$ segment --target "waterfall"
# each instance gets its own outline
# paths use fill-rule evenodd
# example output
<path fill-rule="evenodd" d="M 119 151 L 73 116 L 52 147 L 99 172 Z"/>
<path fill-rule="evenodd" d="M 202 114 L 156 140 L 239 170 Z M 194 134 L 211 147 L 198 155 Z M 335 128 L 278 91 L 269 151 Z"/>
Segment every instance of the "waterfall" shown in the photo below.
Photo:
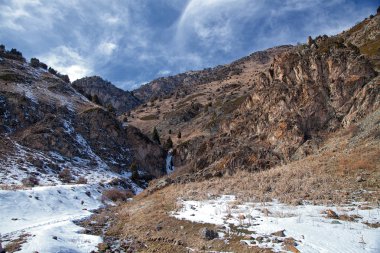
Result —
<path fill-rule="evenodd" d="M 175 169 L 173 165 L 173 151 L 171 148 L 168 152 L 166 159 L 166 172 L 167 174 L 171 174 L 174 170 Z"/>

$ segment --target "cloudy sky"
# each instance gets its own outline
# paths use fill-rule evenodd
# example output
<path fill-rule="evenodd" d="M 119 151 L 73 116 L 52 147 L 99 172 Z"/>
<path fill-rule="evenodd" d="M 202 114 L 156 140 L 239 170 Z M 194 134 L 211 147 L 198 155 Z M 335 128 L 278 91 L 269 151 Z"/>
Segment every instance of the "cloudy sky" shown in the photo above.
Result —
<path fill-rule="evenodd" d="M 0 44 L 5 44 L 7 49 L 16 48 L 22 52 L 26 58 L 36 57 L 61 72 L 69 74 L 71 80 L 90 75 L 99 75 L 121 88 L 130 90 L 157 77 L 171 75 L 189 70 L 195 70 L 227 63 L 256 51 L 282 44 L 304 43 L 308 35 L 315 36 L 324 34 L 332 35 L 350 27 L 375 12 L 380 0 L 90 0 L 0 0 Z"/>

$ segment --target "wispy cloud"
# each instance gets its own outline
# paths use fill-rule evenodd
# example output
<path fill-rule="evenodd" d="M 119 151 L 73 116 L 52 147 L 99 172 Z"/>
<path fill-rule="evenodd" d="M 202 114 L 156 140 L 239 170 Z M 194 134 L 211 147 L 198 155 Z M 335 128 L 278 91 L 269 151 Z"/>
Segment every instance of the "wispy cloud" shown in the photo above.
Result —
<path fill-rule="evenodd" d="M 139 84 L 157 77 L 226 63 L 255 51 L 278 45 L 305 41 L 307 35 L 333 34 L 345 29 L 376 10 L 376 1 L 322 0 L 203 0 L 107 1 L 95 0 L 91 1 L 73 0 L 0 0 L 0 41 L 10 47 L 16 47 L 28 57 L 36 56 L 61 72 L 69 74 L 71 80 L 84 76 L 94 74 L 100 75 L 125 89 L 131 89 Z"/>
<path fill-rule="evenodd" d="M 38 56 L 41 60 L 48 64 L 48 65 L 53 66 L 58 70 L 63 73 L 69 74 L 70 78 L 73 80 L 92 74 L 93 70 L 90 62 L 88 62 L 80 55 L 73 49 L 65 46 L 61 46 L 53 49 L 47 54 Z"/>

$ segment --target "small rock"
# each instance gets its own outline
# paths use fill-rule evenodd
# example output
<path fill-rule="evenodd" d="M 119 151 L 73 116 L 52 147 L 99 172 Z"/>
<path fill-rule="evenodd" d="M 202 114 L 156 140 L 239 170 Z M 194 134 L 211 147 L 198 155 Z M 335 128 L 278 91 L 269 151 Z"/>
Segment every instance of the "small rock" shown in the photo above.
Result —
<path fill-rule="evenodd" d="M 282 230 L 278 231 L 270 234 L 273 236 L 281 237 L 285 237 L 285 233 L 283 232 L 286 230 Z"/>
<path fill-rule="evenodd" d="M 156 227 L 156 231 L 159 231 L 163 229 L 161 228 L 163 228 L 161 224 L 158 224 Z"/>
<path fill-rule="evenodd" d="M 307 43 L 308 46 L 310 47 L 313 43 L 314 42 L 311 36 L 308 36 Z"/>
<path fill-rule="evenodd" d="M 202 228 L 200 231 L 200 234 L 203 239 L 207 240 L 211 240 L 217 238 L 218 238 L 218 234 L 217 231 L 210 229 L 206 228 Z"/>
<path fill-rule="evenodd" d="M 263 242 L 264 238 L 265 237 L 259 236 L 256 238 L 256 241 L 260 242 L 259 243 Z"/>
<path fill-rule="evenodd" d="M 330 223 L 333 224 L 340 224 L 342 223 L 336 220 L 334 220 Z"/>
<path fill-rule="evenodd" d="M 52 239 L 57 240 L 59 238 L 57 236 L 53 236 Z"/>
<path fill-rule="evenodd" d="M 328 218 L 337 219 L 339 219 L 339 217 L 333 210 L 329 209 L 324 212 L 326 213 Z"/>
<path fill-rule="evenodd" d="M 283 241 L 277 238 L 273 238 L 272 241 L 272 243 L 279 243 L 283 242 Z"/>
<path fill-rule="evenodd" d="M 294 238 L 290 237 L 289 238 L 285 238 L 284 243 L 284 245 L 296 246 L 298 245 L 295 240 Z"/>
<path fill-rule="evenodd" d="M 363 182 L 366 180 L 361 176 L 359 176 L 356 178 L 356 182 Z"/>

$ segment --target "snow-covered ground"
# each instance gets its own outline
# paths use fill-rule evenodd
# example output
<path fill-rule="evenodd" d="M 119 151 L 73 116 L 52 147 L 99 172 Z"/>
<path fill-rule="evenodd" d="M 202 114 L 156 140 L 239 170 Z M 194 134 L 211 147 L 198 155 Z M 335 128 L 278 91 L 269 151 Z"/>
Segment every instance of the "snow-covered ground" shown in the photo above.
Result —
<path fill-rule="evenodd" d="M 72 223 L 75 220 L 87 217 L 92 214 L 89 210 L 98 209 L 102 204 L 100 198 L 102 189 L 95 185 L 59 185 L 57 186 L 45 186 L 37 187 L 27 190 L 19 190 L 15 191 L 3 190 L 0 191 L 0 231 L 3 242 L 3 246 L 8 243 L 10 239 L 15 239 L 23 235 L 26 235 L 27 242 L 23 244 L 21 252 L 86 252 L 86 253 L 96 249 L 96 245 L 102 241 L 100 237 L 77 233 L 84 229 Z"/>
<path fill-rule="evenodd" d="M 213 200 L 199 201 L 180 201 L 183 209 L 172 213 L 174 217 L 200 223 L 207 223 L 225 226 L 221 231 L 227 241 L 229 233 L 242 233 L 247 239 L 242 241 L 248 245 L 253 245 L 265 248 L 271 248 L 277 252 L 285 250 L 283 241 L 287 238 L 291 237 L 295 239 L 297 249 L 301 252 L 330 252 L 341 253 L 380 252 L 380 228 L 371 228 L 362 222 L 376 223 L 380 221 L 380 207 L 364 207 L 363 203 L 353 203 L 349 205 L 337 206 L 317 206 L 308 204 L 297 206 L 289 206 L 275 201 L 267 203 L 238 203 L 234 196 L 225 195 Z M 339 215 L 356 217 L 356 221 L 349 221 L 327 218 L 325 212 L 330 209 Z M 271 235 L 284 229 L 285 236 Z"/>

